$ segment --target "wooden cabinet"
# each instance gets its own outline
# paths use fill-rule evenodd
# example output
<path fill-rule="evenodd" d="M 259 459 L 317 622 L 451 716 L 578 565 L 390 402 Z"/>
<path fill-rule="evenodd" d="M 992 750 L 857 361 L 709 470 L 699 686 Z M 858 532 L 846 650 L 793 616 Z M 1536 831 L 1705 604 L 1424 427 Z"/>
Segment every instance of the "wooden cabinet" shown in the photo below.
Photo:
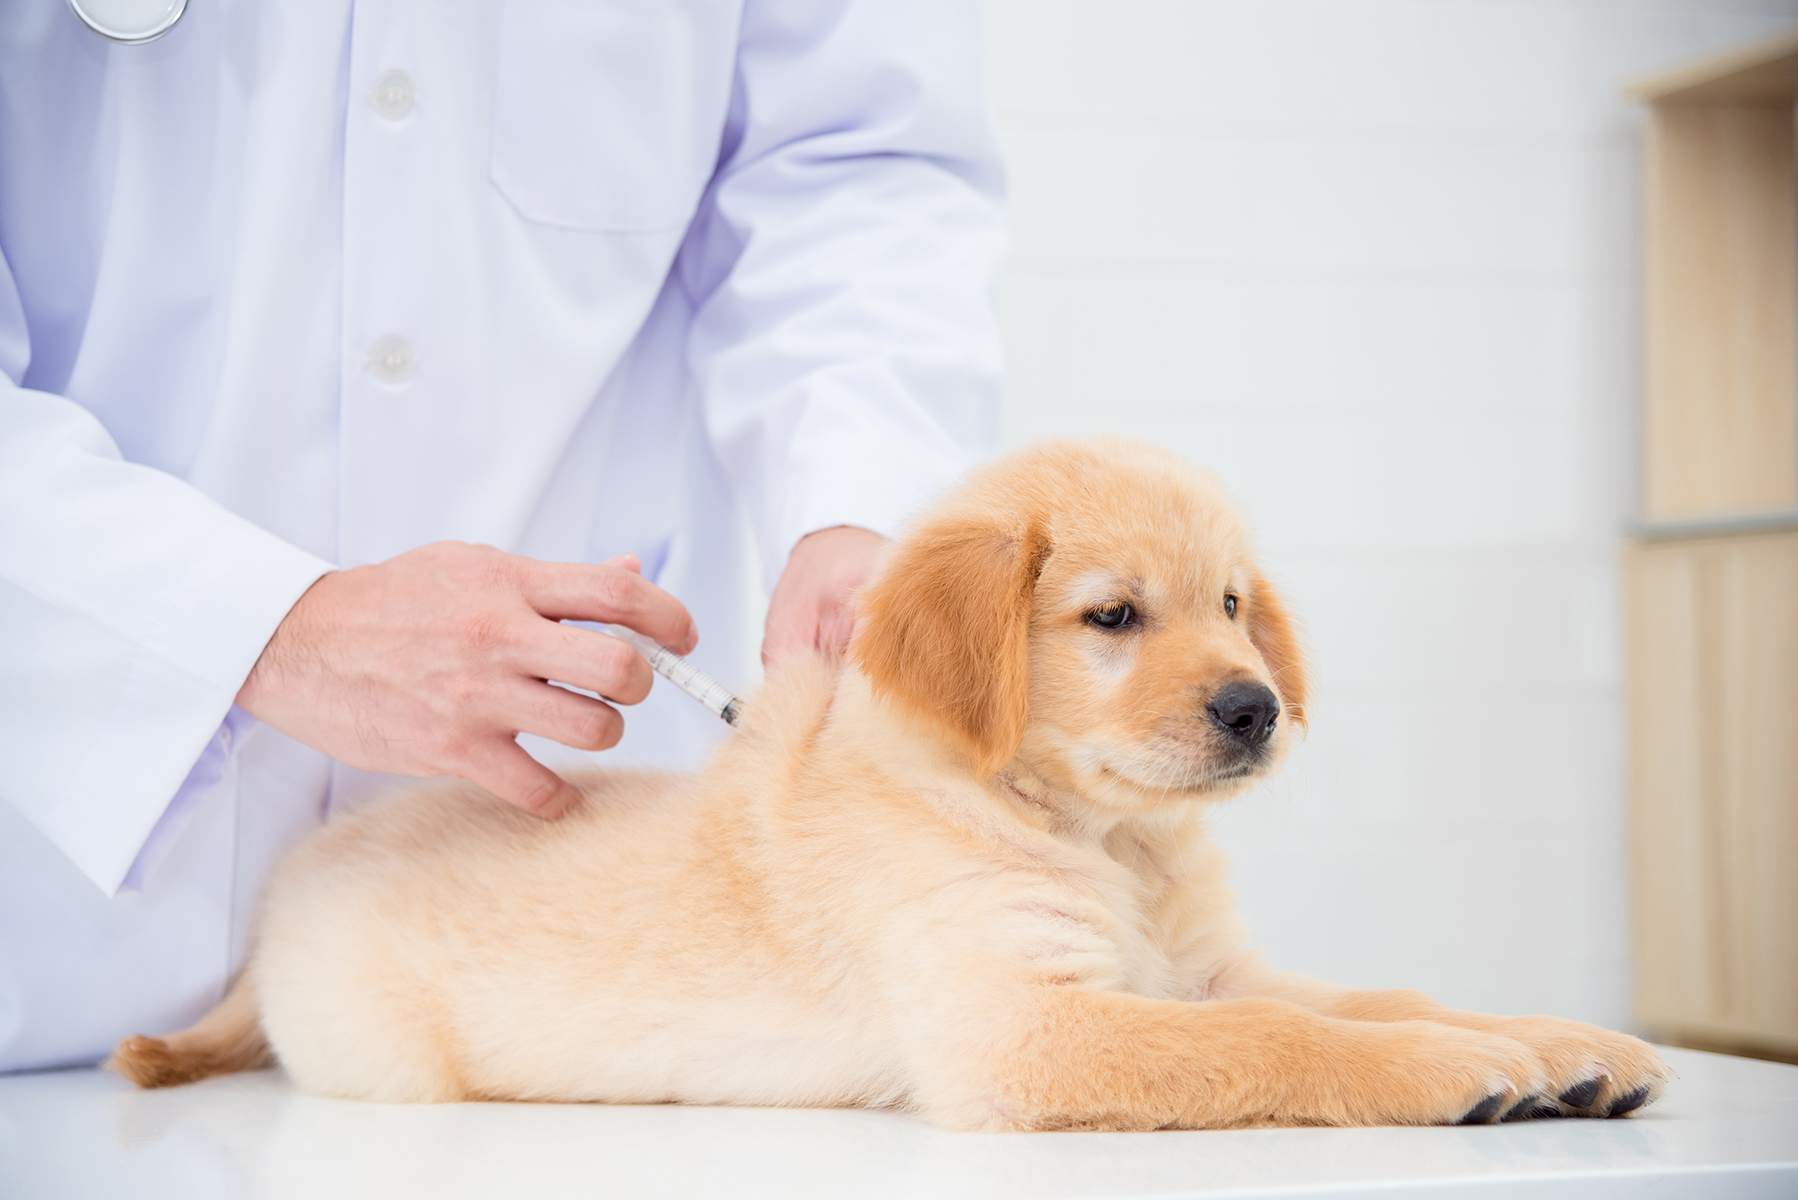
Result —
<path fill-rule="evenodd" d="M 1788 1057 L 1798 1053 L 1798 163 L 1794 105 L 1798 100 L 1798 33 L 1641 83 L 1631 91 L 1651 104 L 1645 165 L 1645 370 L 1641 425 L 1641 523 L 1626 556 L 1633 866 L 1639 1018 L 1652 1033 L 1672 1041 Z"/>
<path fill-rule="evenodd" d="M 1798 532 L 1647 543 L 1632 548 L 1629 558 L 1629 658 L 1632 685 L 1633 811 L 1639 1019 L 1662 1037 L 1798 1052 Z"/>

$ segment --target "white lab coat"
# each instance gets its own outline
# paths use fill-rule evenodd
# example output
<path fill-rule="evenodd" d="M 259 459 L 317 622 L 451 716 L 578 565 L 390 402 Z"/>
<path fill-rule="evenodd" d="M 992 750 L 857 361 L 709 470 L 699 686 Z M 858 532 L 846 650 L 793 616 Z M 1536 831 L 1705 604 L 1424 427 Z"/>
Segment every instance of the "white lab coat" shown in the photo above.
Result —
<path fill-rule="evenodd" d="M 996 440 L 997 341 L 985 293 L 1001 244 L 997 169 L 984 127 L 971 4 L 939 0 L 198 0 L 162 42 L 117 47 L 86 31 L 57 0 L 14 0 L 0 25 L 0 803 L 0 1069 L 94 1060 L 121 1034 L 177 1028 L 206 1009 L 243 956 L 257 890 L 278 853 L 369 782 L 232 709 L 234 693 L 283 614 L 319 574 L 450 537 L 547 559 L 592 561 L 628 550 L 694 610 L 703 637 L 697 660 L 727 681 L 746 684 L 755 667 L 757 576 L 770 585 L 800 535 L 839 523 L 890 531 Z M 627 742 L 611 761 L 693 762 L 722 727 L 662 688 L 627 718 Z"/>

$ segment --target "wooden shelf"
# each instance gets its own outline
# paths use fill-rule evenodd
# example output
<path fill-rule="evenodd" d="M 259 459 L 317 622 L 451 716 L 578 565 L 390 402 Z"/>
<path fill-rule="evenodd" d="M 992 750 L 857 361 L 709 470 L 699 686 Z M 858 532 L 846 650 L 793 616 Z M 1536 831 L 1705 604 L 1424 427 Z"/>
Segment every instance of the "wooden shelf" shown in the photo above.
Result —
<path fill-rule="evenodd" d="M 1646 542 L 1695 539 L 1798 530 L 1798 508 L 1744 511 L 1717 516 L 1638 522 L 1628 531 L 1634 540 Z"/>

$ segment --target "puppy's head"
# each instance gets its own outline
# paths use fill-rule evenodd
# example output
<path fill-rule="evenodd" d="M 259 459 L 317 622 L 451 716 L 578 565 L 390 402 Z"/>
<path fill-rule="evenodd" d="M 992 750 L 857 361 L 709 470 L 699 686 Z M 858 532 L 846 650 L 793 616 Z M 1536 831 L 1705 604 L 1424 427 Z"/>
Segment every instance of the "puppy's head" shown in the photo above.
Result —
<path fill-rule="evenodd" d="M 982 777 L 1016 759 L 1051 785 L 1115 810 L 1139 811 L 1173 800 L 1232 796 L 1275 768 L 1304 712 L 1308 684 L 1303 654 L 1290 618 L 1255 564 L 1237 513 L 1214 481 L 1166 452 L 1124 439 L 1040 443 L 982 469 L 898 544 L 860 600 L 853 656 L 877 694 L 958 745 Z"/>

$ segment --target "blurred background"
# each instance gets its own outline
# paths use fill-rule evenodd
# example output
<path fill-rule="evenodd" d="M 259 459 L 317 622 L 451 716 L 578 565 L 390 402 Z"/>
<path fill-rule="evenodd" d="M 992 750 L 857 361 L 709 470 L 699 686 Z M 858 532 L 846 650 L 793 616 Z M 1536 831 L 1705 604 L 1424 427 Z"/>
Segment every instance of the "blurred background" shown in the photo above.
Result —
<path fill-rule="evenodd" d="M 1008 353 L 1007 442 L 1109 429 L 1162 443 L 1220 474 L 1249 513 L 1268 568 L 1310 630 L 1317 682 L 1311 732 L 1280 781 L 1228 807 L 1216 822 L 1248 920 L 1276 964 L 1349 985 L 1419 987 L 1452 1006 L 1502 1012 L 1547 1012 L 1634 1030 L 1625 780 L 1622 543 L 1636 507 L 1636 412 L 1642 373 L 1640 183 L 1645 106 L 1620 94 L 1625 81 L 1798 26 L 1795 0 L 985 0 L 990 99 L 1010 172 L 1015 245 L 998 296 Z"/>

